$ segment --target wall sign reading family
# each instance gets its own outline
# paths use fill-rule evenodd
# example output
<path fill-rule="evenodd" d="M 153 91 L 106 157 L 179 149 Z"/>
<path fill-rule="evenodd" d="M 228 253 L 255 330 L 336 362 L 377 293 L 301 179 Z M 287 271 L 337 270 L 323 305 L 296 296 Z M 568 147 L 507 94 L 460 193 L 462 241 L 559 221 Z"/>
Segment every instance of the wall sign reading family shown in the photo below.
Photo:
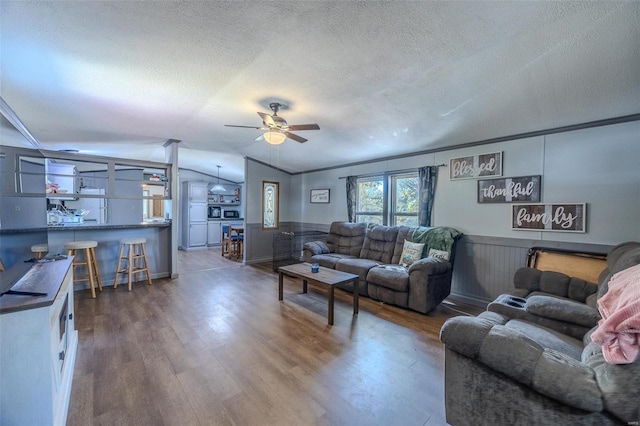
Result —
<path fill-rule="evenodd" d="M 523 202 L 540 202 L 541 176 L 537 176 L 527 176 L 506 178 L 488 179 L 478 180 L 478 203 L 500 203 Z"/>
<path fill-rule="evenodd" d="M 502 176 L 502 152 L 498 152 L 450 159 L 449 170 L 450 168 L 450 180 L 477 178 L 481 177 Z"/>
<path fill-rule="evenodd" d="M 523 230 L 548 231 L 575 232 L 585 233 L 586 209 L 586 204 L 576 204 L 554 203 L 552 204 L 516 204 L 512 205 L 512 229 Z"/>

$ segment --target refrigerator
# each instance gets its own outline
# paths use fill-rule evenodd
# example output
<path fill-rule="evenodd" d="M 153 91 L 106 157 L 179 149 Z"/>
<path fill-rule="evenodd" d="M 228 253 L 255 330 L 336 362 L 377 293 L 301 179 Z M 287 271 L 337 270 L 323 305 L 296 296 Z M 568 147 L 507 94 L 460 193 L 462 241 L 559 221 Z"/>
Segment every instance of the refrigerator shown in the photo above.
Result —
<path fill-rule="evenodd" d="M 80 198 L 79 203 L 80 209 L 88 210 L 89 212 L 84 218 L 84 222 L 103 224 L 106 222 L 106 209 L 105 198 Z M 105 195 L 105 189 L 90 188 L 80 188 L 80 194 L 99 195 Z"/>

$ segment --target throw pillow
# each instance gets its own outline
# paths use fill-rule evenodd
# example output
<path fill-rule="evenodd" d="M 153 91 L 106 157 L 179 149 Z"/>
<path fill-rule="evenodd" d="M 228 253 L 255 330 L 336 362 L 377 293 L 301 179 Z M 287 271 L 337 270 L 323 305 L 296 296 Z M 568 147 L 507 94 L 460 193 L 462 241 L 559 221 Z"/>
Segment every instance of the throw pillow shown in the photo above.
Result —
<path fill-rule="evenodd" d="M 421 243 L 414 243 L 406 240 L 404 241 L 403 250 L 400 260 L 399 264 L 403 266 L 407 267 L 422 257 L 422 252 L 425 244 Z"/>
<path fill-rule="evenodd" d="M 428 253 L 428 257 L 433 257 L 440 258 L 444 260 L 448 261 L 450 257 L 449 252 L 441 250 L 434 249 L 430 249 Z"/>

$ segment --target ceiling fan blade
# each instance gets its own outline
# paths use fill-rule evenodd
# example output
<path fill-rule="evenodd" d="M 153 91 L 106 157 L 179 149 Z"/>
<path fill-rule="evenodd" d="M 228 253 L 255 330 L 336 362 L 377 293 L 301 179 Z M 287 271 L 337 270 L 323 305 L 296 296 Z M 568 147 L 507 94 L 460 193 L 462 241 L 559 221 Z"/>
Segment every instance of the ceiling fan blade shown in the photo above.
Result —
<path fill-rule="evenodd" d="M 225 125 L 225 127 L 229 127 L 244 128 L 261 129 L 263 128 L 261 127 L 252 126 L 234 125 Z"/>
<path fill-rule="evenodd" d="M 271 127 L 276 125 L 271 115 L 265 114 L 266 113 L 257 112 L 257 114 L 261 117 L 263 121 L 267 126 Z"/>
<path fill-rule="evenodd" d="M 260 142 L 265 141 L 265 140 L 262 134 L 253 141 L 258 142 Z"/>
<path fill-rule="evenodd" d="M 304 130 L 319 130 L 320 128 L 318 124 L 302 124 L 300 125 L 289 125 L 287 129 L 297 131 Z"/>
<path fill-rule="evenodd" d="M 285 135 L 289 138 L 293 140 L 298 142 L 303 143 L 307 141 L 308 140 L 304 138 L 295 134 L 288 132 L 284 132 Z"/>

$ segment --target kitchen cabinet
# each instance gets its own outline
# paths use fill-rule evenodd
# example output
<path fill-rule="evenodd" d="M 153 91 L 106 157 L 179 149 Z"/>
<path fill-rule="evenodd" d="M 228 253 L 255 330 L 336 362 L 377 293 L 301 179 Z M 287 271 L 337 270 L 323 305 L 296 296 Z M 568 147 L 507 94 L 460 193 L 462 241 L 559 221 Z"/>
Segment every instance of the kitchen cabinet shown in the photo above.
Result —
<path fill-rule="evenodd" d="M 207 182 L 187 182 L 186 196 L 189 203 L 207 203 Z"/>
<path fill-rule="evenodd" d="M 184 250 L 191 250 L 206 249 L 207 243 L 207 182 L 184 182 L 182 189 L 182 204 L 181 208 L 182 214 L 182 241 L 181 248 Z"/>
<path fill-rule="evenodd" d="M 221 221 L 209 221 L 207 224 L 207 245 L 212 246 L 221 245 Z"/>
<path fill-rule="evenodd" d="M 188 244 L 187 248 L 192 248 L 197 247 L 202 248 L 206 247 L 207 241 L 207 222 L 196 222 L 189 224 L 188 233 Z"/>

